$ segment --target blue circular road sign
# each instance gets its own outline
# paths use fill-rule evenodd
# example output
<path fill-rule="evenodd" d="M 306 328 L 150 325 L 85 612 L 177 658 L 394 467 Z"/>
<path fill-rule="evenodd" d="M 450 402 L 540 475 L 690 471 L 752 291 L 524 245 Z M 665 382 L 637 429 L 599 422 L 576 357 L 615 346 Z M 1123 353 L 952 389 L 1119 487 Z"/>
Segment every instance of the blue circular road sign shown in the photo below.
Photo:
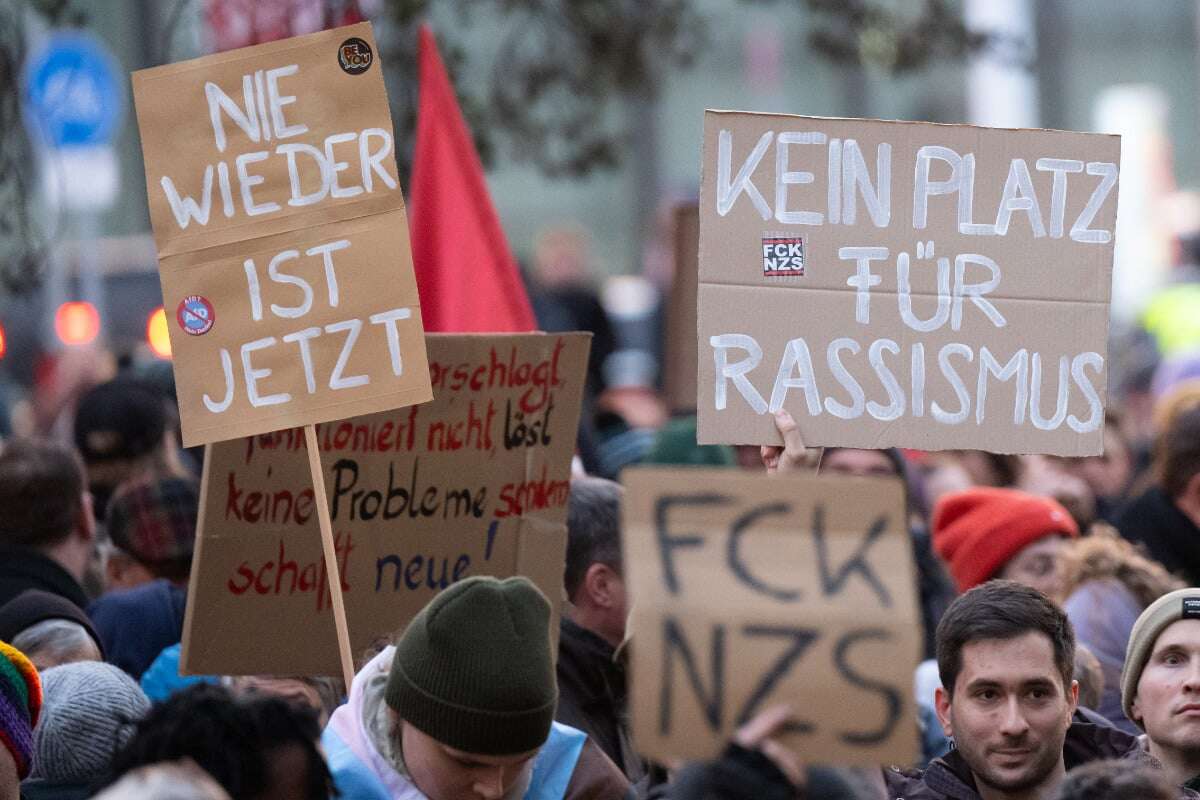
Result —
<path fill-rule="evenodd" d="M 23 84 L 24 114 L 27 127 L 33 136 L 52 148 L 105 145 L 112 142 L 124 113 L 125 99 L 123 77 L 115 60 L 105 46 L 95 38 L 82 32 L 56 32 L 26 60 Z"/>

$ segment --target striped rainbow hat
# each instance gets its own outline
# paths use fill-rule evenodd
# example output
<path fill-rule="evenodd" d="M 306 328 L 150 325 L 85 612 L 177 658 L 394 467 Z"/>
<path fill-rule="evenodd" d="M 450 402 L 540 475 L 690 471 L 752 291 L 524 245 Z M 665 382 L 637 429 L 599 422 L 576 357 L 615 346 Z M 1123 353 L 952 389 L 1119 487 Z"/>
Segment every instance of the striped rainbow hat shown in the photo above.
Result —
<path fill-rule="evenodd" d="M 30 773 L 33 747 L 33 730 L 36 725 L 42 704 L 42 690 L 37 670 L 23 653 L 5 642 L 0 641 L 0 742 L 11 752 L 17 767 L 18 776 L 23 779 Z"/>

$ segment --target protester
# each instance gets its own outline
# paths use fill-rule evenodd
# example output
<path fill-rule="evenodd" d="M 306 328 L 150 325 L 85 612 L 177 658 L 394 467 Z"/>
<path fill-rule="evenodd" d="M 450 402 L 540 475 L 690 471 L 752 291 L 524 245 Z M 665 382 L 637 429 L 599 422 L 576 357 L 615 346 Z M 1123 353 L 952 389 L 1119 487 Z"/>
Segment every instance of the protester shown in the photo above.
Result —
<path fill-rule="evenodd" d="M 1200 585 L 1200 459 L 1200 403 L 1193 403 L 1177 411 L 1168 421 L 1157 442 L 1154 465 L 1156 483 L 1133 501 L 1119 518 L 1117 526 L 1124 537 L 1144 545 L 1150 556 L 1171 572 L 1179 575 L 1190 585 Z"/>
<path fill-rule="evenodd" d="M 104 642 L 110 661 L 125 670 L 137 680 L 163 650 L 181 640 L 186 591 L 195 540 L 199 502 L 198 489 L 190 479 L 156 477 L 149 474 L 122 484 L 112 496 L 107 517 L 107 531 L 110 542 L 106 570 L 110 590 L 87 608 Z"/>
<path fill-rule="evenodd" d="M 25 653 L 39 671 L 63 664 L 79 661 L 103 661 L 103 649 L 98 635 L 87 616 L 79 607 L 59 595 L 31 588 L 0 607 L 0 640 L 9 641 L 18 649 Z"/>
<path fill-rule="evenodd" d="M 116 755 L 102 786 L 111 785 L 127 773 L 143 766 L 189 758 L 216 780 L 230 796 L 239 800 L 325 800 L 331 795 L 331 779 L 317 742 L 319 734 L 315 713 L 275 697 L 239 698 L 224 686 L 202 685 L 188 688 L 156 706 L 138 723 L 134 736 Z"/>
<path fill-rule="evenodd" d="M 1137 739 L 1110 727 L 1075 717 L 1077 689 L 1072 679 L 1075 642 L 1070 624 L 1064 613 L 1043 594 L 1027 586 L 1008 580 L 993 580 L 973 588 L 953 602 L 937 629 L 937 659 L 942 685 L 936 692 L 936 713 L 946 735 L 952 738 L 956 747 L 923 770 L 894 768 L 885 773 L 890 798 L 901 800 L 1001 800 L 1046 797 L 1057 787 L 1068 769 L 1099 758 L 1138 757 Z"/>
<path fill-rule="evenodd" d="M 1075 630 L 1078 644 L 1086 646 L 1099 661 L 1104 678 L 1104 688 L 1098 706 L 1089 706 L 1120 728 L 1132 734 L 1138 734 L 1137 726 L 1126 717 L 1122 707 L 1120 678 L 1131 631 L 1138 615 L 1158 597 L 1183 586 L 1182 582 L 1172 576 L 1160 565 L 1149 559 L 1131 544 L 1104 526 L 1097 525 L 1090 536 L 1073 541 L 1064 552 L 1064 592 L 1067 596 L 1062 606 Z"/>
<path fill-rule="evenodd" d="M 314 676 L 238 676 L 230 679 L 230 687 L 240 694 L 276 696 L 317 712 L 319 725 L 323 728 L 333 712 L 342 702 L 345 692 L 342 681 L 333 678 Z"/>
<path fill-rule="evenodd" d="M 185 759 L 177 763 L 162 763 L 133 770 L 107 789 L 95 796 L 94 800 L 231 800 L 230 796 L 210 776 L 189 760 Z"/>
<path fill-rule="evenodd" d="M 1103 760 L 1082 766 L 1069 772 L 1051 800 L 1175 800 L 1180 796 L 1178 791 L 1161 771 L 1147 765 L 1137 765 L 1121 760 Z"/>
<path fill-rule="evenodd" d="M 1148 752 L 1161 764 L 1172 783 L 1200 791 L 1200 588 L 1185 588 L 1162 596 L 1143 611 L 1133 626 L 1121 679 L 1122 699 L 1126 716 L 1145 731 Z"/>
<path fill-rule="evenodd" d="M 322 739 L 338 789 L 343 796 L 364 799 L 426 796 L 432 800 L 442 800 L 475 794 L 488 799 L 513 796 L 609 799 L 625 797 L 630 785 L 614 764 L 586 734 L 553 721 L 557 695 L 549 636 L 550 604 L 526 578 L 471 577 L 444 589 L 411 621 L 396 645 L 385 649 L 356 675 L 348 703 L 335 711 Z"/>
<path fill-rule="evenodd" d="M 1110 405 L 1106 411 L 1103 432 L 1103 451 L 1097 455 L 1062 460 L 1063 467 L 1070 473 L 1084 481 L 1094 497 L 1095 511 L 1098 518 L 1112 524 L 1116 522 L 1132 478 L 1134 467 L 1132 449 L 1123 432 L 1120 414 Z"/>
<path fill-rule="evenodd" d="M 628 610 L 620 538 L 620 508 L 623 489 L 619 484 L 600 478 L 589 477 L 572 479 L 568 505 L 568 539 L 564 580 L 568 603 L 560 623 L 559 652 L 556 668 L 559 693 L 555 719 L 585 732 L 635 784 L 643 775 L 642 763 L 632 747 L 627 722 L 627 695 L 625 667 L 615 654 L 624 638 Z"/>
<path fill-rule="evenodd" d="M 1010 489 L 979 487 L 942 496 L 934 510 L 933 529 L 933 547 L 946 563 L 960 593 L 994 578 L 1014 580 L 1038 590 L 1053 600 L 1060 600 L 1063 587 L 1061 556 L 1068 539 L 1080 535 L 1073 518 L 1056 500 Z"/>
<path fill-rule="evenodd" d="M 74 422 L 74 440 L 86 466 L 88 488 L 95 500 L 97 516 L 104 522 L 110 498 L 118 486 L 130 479 L 148 474 L 183 476 L 184 471 L 168 452 L 167 417 L 163 396 L 149 385 L 129 377 L 121 377 L 93 387 L 79 399 Z"/>
<path fill-rule="evenodd" d="M 652 800 L 856 800 L 859 796 L 848 782 L 834 770 L 817 767 L 804 768 L 798 756 L 779 741 L 777 736 L 792 719 L 792 711 L 787 705 L 780 705 L 766 709 L 737 730 L 720 758 L 707 762 L 698 762 L 684 767 L 670 784 L 653 790 L 649 796 Z"/>
<path fill-rule="evenodd" d="M 19 650 L 0 640 L 0 746 L 0 796 L 0 800 L 16 800 L 19 796 L 19 782 L 28 775 L 32 765 L 33 747 L 33 731 L 38 722 L 42 699 L 41 687 L 38 673 L 30 661 Z"/>
<path fill-rule="evenodd" d="M 67 447 L 41 440 L 11 440 L 0 453 L 0 605 L 5 604 L 27 589 L 39 589 L 60 595 L 81 608 L 86 606 L 87 598 L 80 584 L 92 555 L 96 530 L 91 500 L 85 489 L 83 468 L 77 455 Z"/>
<path fill-rule="evenodd" d="M 150 702 L 134 681 L 120 669 L 108 664 L 93 662 L 79 662 L 51 668 L 42 673 L 43 703 L 39 722 L 35 730 L 33 768 L 21 788 L 27 800 L 72 800 L 91 797 L 90 784 L 109 769 L 114 753 L 132 737 L 135 725 L 149 710 Z"/>

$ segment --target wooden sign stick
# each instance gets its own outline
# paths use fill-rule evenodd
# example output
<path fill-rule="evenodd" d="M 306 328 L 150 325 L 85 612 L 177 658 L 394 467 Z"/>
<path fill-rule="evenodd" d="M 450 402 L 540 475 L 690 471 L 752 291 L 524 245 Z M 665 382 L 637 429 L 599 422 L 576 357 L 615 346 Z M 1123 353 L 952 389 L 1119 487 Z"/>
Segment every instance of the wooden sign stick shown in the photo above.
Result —
<path fill-rule="evenodd" d="M 314 424 L 304 425 L 309 465 L 313 483 L 314 499 L 317 510 L 327 575 L 343 673 L 347 695 L 350 689 L 355 672 L 351 652 L 339 570 L 317 439 Z"/>

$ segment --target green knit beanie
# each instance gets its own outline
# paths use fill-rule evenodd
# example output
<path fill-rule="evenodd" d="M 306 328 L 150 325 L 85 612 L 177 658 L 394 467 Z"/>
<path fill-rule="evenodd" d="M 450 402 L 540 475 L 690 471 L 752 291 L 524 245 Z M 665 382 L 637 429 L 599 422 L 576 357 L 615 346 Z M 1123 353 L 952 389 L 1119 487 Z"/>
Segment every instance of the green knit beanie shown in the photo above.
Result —
<path fill-rule="evenodd" d="M 386 702 L 404 720 L 442 744 L 470 754 L 496 756 L 513 755 L 541 748 L 549 734 L 557 700 L 557 685 L 550 643 L 550 604 L 534 584 L 522 576 L 500 580 L 490 577 L 470 577 L 443 590 L 413 619 L 398 642 L 386 689 Z"/>

